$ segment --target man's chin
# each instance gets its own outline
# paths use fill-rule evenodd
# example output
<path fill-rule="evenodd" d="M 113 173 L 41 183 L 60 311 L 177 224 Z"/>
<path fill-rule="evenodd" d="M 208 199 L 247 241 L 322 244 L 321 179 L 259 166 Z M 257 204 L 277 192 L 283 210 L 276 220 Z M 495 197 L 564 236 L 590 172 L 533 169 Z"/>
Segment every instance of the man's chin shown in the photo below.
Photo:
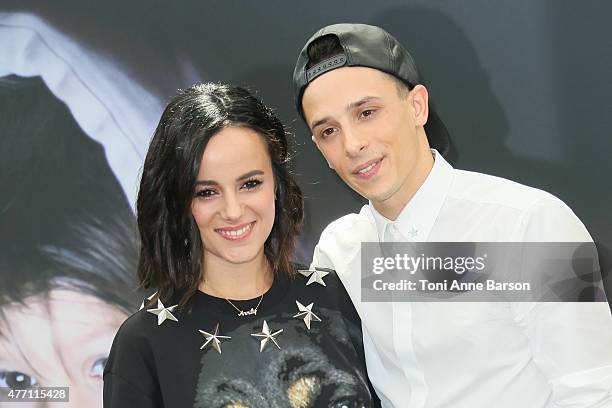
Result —
<path fill-rule="evenodd" d="M 394 188 L 379 188 L 377 189 L 373 189 L 362 194 L 363 197 L 368 199 L 373 205 L 377 206 L 389 206 L 396 200 L 400 189 Z"/>
<path fill-rule="evenodd" d="M 383 203 L 390 198 L 391 194 L 384 190 L 379 188 L 361 189 L 354 189 L 353 190 L 366 199 L 370 201 L 374 204 L 379 203 Z"/>

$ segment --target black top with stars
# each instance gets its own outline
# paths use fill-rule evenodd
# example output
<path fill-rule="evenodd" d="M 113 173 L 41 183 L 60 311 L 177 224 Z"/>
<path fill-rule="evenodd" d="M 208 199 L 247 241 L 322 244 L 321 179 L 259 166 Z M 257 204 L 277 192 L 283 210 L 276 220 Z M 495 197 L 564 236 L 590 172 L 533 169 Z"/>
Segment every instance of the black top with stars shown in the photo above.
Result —
<path fill-rule="evenodd" d="M 298 408 L 317 407 L 358 408 L 380 406 L 366 375 L 360 321 L 344 288 L 335 273 L 331 272 L 314 277 L 295 273 L 295 277 L 277 276 L 254 315 L 241 316 L 227 301 L 198 291 L 183 310 L 176 308 L 164 311 L 175 304 L 154 304 L 134 314 L 125 321 L 116 335 L 104 372 L 104 408 L 172 407 L 204 407 L 208 408 L 235 407 Z M 232 301 L 240 309 L 246 311 L 257 306 L 260 297 L 246 301 Z"/>

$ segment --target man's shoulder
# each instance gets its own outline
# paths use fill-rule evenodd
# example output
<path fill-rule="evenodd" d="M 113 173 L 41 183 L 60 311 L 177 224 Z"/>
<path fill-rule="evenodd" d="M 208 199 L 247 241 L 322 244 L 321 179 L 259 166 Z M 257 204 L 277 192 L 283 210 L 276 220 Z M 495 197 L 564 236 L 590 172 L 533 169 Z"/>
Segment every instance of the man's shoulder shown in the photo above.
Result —
<path fill-rule="evenodd" d="M 361 209 L 359 213 L 351 213 L 343 216 L 331 222 L 322 232 L 319 241 L 318 246 L 327 250 L 332 250 L 334 253 L 347 255 L 359 249 L 362 242 L 377 241 L 377 234 L 374 220 L 369 205 L 364 205 Z"/>
<path fill-rule="evenodd" d="M 359 213 L 349 213 L 333 221 L 326 226 L 321 235 L 321 238 L 338 238 L 342 237 L 347 238 L 353 238 L 360 242 L 366 240 L 370 236 L 372 232 L 376 233 L 375 224 L 369 205 L 365 204 L 361 209 Z"/>
<path fill-rule="evenodd" d="M 447 199 L 447 208 L 453 209 L 455 219 L 459 210 L 464 215 L 471 215 L 468 220 L 474 225 L 475 220 L 479 220 L 483 231 L 501 232 L 504 226 L 508 227 L 507 235 L 502 234 L 504 240 L 537 241 L 568 241 L 581 242 L 592 241 L 589 233 L 576 215 L 561 199 L 543 190 L 527 186 L 504 178 L 485 174 L 461 170 L 456 170 L 452 186 Z M 489 223 L 493 229 L 489 229 L 482 223 Z"/>
<path fill-rule="evenodd" d="M 490 205 L 496 205 L 510 208 L 520 211 L 528 210 L 541 205 L 560 206 L 565 207 L 563 201 L 547 191 L 532 187 L 501 177 L 478 172 L 456 169 L 453 184 L 449 193 L 449 198 L 451 199 L 468 201 L 475 204 Z"/>

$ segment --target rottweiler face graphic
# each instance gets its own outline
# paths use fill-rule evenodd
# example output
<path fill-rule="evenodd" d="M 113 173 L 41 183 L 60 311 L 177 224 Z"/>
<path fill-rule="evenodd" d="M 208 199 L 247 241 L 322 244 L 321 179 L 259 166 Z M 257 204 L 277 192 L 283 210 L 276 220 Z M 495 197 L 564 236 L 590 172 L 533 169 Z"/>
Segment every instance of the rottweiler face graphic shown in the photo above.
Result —
<path fill-rule="evenodd" d="M 309 331 L 302 320 L 287 314 L 268 322 L 272 331 L 283 329 L 282 333 L 276 337 L 280 350 L 270 341 L 263 351 L 259 352 L 260 340 L 249 335 L 261 331 L 264 317 L 250 324 L 243 325 L 230 333 L 222 333 L 233 337 L 230 341 L 224 343 L 222 355 L 208 349 L 204 354 L 196 392 L 195 408 L 298 408 L 319 407 L 358 408 L 371 406 L 371 398 L 362 369 L 345 324 L 339 313 L 325 309 L 318 309 L 318 315 L 323 322 L 313 322 Z"/>

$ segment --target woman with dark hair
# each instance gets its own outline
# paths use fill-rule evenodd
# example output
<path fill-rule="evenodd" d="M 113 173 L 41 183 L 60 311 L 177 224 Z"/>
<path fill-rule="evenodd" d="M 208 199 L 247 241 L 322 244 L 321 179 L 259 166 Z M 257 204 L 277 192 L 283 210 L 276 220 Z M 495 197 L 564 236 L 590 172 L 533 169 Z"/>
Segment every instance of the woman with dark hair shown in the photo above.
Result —
<path fill-rule="evenodd" d="M 359 319 L 338 277 L 330 270 L 302 271 L 290 262 L 303 216 L 302 193 L 289 172 L 289 152 L 285 128 L 271 110 L 242 88 L 218 84 L 202 84 L 180 92 L 167 106 L 153 137 L 145 160 L 137 205 L 137 215 L 142 244 L 138 272 L 142 286 L 157 291 L 149 306 L 126 320 L 115 338 L 104 374 L 104 407 L 336 407 L 369 407 L 375 405 L 365 371 Z"/>

